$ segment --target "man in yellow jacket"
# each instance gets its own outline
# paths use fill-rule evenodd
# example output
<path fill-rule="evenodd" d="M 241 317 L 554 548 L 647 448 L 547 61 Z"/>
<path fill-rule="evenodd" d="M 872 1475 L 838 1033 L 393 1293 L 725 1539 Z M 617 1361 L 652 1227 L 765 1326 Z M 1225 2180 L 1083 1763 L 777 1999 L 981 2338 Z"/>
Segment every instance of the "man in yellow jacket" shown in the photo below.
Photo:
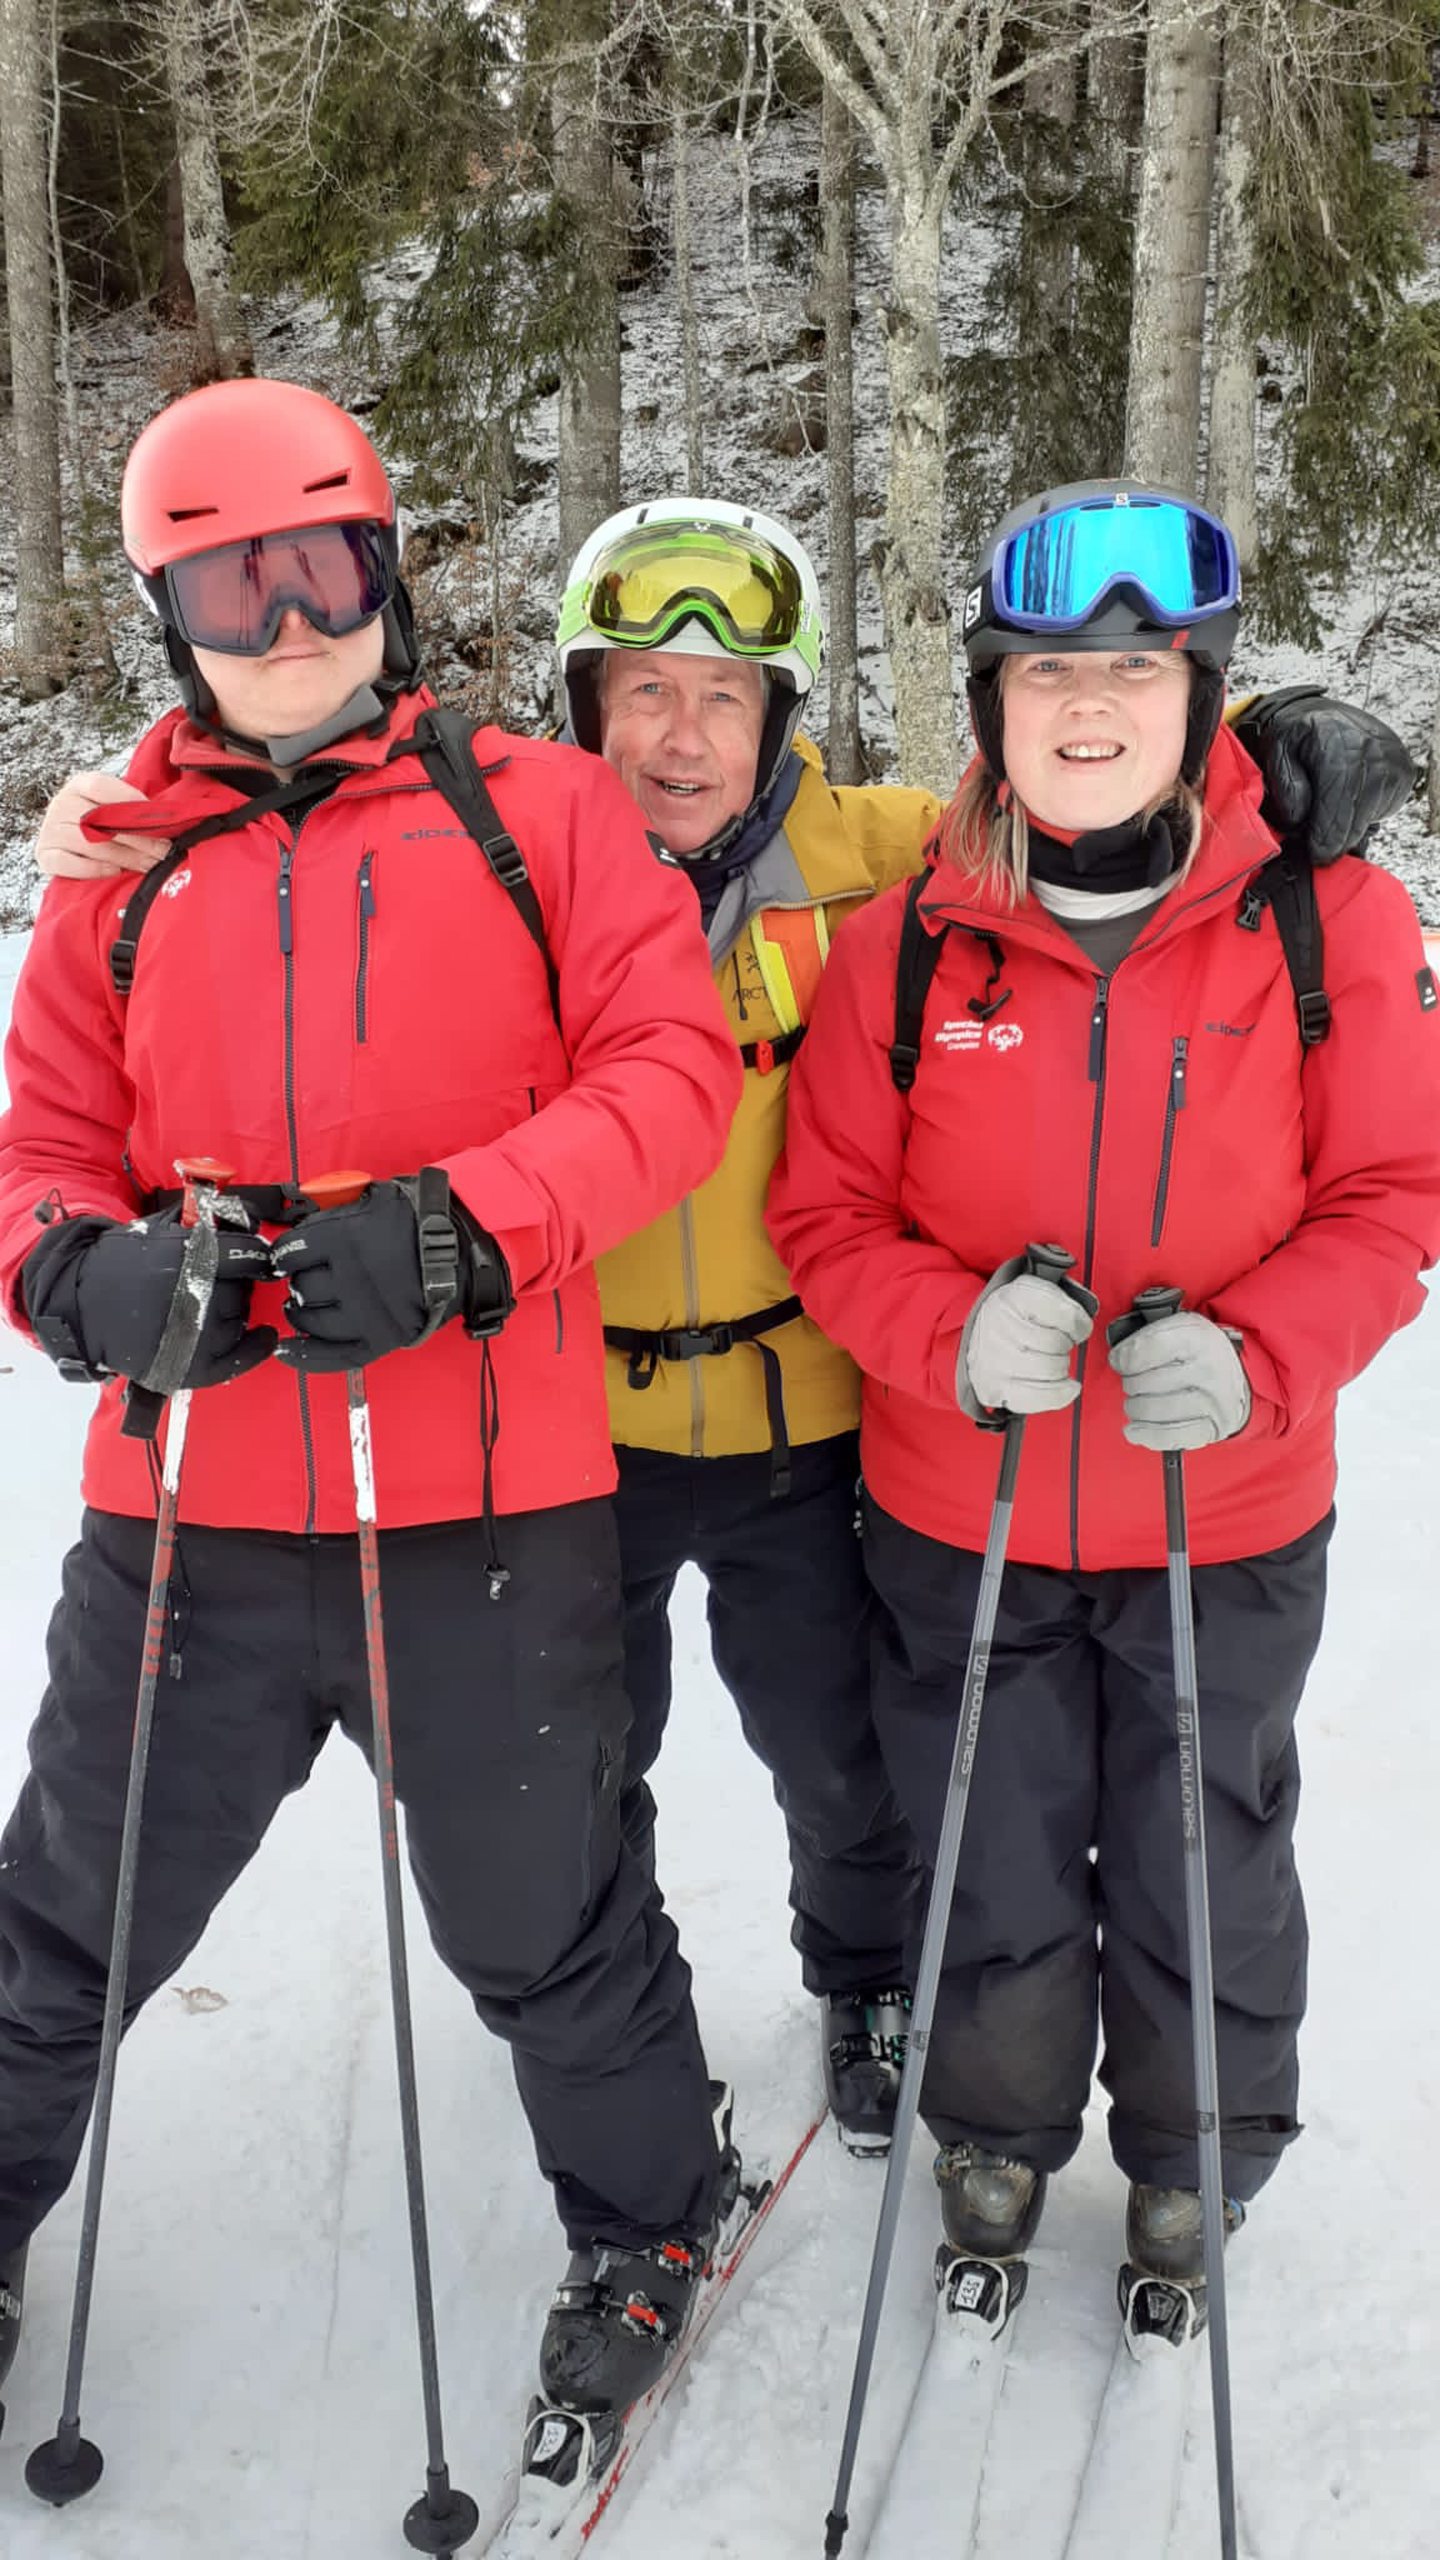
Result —
<path fill-rule="evenodd" d="M 629 508 L 597 529 L 569 572 L 557 638 L 574 741 L 613 764 L 646 815 L 658 854 L 692 879 L 722 994 L 748 1072 L 723 1163 L 701 1190 L 601 1261 L 626 1604 L 627 1679 L 635 1718 L 628 1761 L 630 1831 L 647 1850 L 654 1815 L 645 1778 L 659 1751 L 670 1704 L 669 1598 L 682 1563 L 694 1561 L 707 1578 L 713 1651 L 750 1743 L 771 1772 L 790 1836 L 795 1937 L 807 1986 L 820 1997 L 827 2088 L 841 2133 L 855 2149 L 886 2147 L 903 2053 L 915 1915 L 913 1853 L 881 1766 L 870 1718 L 866 1590 L 855 1533 L 858 1389 L 852 1365 L 801 1312 L 764 1230 L 763 1203 L 784 1134 L 787 1078 L 834 931 L 873 893 L 918 869 L 939 805 L 928 793 L 897 788 L 832 789 L 800 724 L 821 663 L 822 619 L 815 574 L 799 542 L 780 524 L 741 506 L 682 498 Z M 1393 732 L 1313 691 L 1294 687 L 1247 710 L 1241 736 L 1264 767 L 1276 825 L 1309 837 L 1319 857 L 1351 845 L 1406 795 L 1412 767 Z M 36 850 L 43 869 L 94 872 L 98 855 L 78 831 L 86 807 L 128 794 L 112 776 L 80 775 L 50 803 Z M 109 858 L 142 868 L 160 849 L 140 837 L 111 839 Z"/>
<path fill-rule="evenodd" d="M 843 2139 L 859 2150 L 887 2147 L 908 2015 L 907 1946 L 914 1923 L 915 1851 L 884 1774 L 869 1710 L 868 1591 L 856 1535 L 858 1389 L 853 1365 L 803 1314 L 763 1227 L 763 1202 L 784 1135 L 786 1084 L 833 933 L 858 904 L 915 869 L 940 804 L 919 790 L 832 790 L 799 722 L 821 661 L 822 615 L 813 567 L 781 525 L 740 506 L 677 499 L 629 509 L 602 525 L 580 552 L 567 583 L 558 634 L 571 735 L 612 763 L 640 805 L 658 848 L 693 880 L 720 989 L 748 1072 L 724 1161 L 715 1178 L 600 1264 L 626 1607 L 633 1830 L 644 1835 L 654 1818 L 645 1776 L 660 1750 L 671 1696 L 669 1601 L 681 1565 L 692 1561 L 706 1577 L 713 1654 L 750 1744 L 770 1771 L 789 1834 L 795 1938 L 807 1987 L 822 1999 L 826 2086 Z"/>

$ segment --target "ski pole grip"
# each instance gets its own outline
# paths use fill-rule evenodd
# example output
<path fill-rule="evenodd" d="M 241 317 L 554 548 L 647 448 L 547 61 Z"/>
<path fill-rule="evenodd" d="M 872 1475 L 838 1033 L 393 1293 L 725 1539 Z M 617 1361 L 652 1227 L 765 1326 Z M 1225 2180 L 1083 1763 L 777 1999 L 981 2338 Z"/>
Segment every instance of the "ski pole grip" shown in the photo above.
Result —
<path fill-rule="evenodd" d="M 1058 1287 L 1093 1318 L 1098 1311 L 1098 1298 L 1080 1283 L 1069 1276 L 1074 1269 L 1074 1256 L 1059 1245 L 1032 1243 L 1026 1247 L 1023 1259 L 1027 1274 L 1045 1279 Z"/>
<path fill-rule="evenodd" d="M 1113 1321 L 1107 1329 L 1107 1344 L 1112 1347 L 1128 1339 L 1145 1326 L 1180 1312 L 1184 1302 L 1183 1291 L 1177 1287 L 1157 1284 L 1138 1293 L 1129 1310 Z"/>
<path fill-rule="evenodd" d="M 180 1225 L 192 1232 L 200 1223 L 200 1194 L 225 1190 L 233 1179 L 233 1169 L 207 1157 L 177 1159 L 175 1167 L 182 1186 Z M 121 1432 L 124 1437 L 154 1442 L 169 1393 L 132 1379 L 125 1390 Z M 183 1349 L 189 1322 L 183 1327 L 175 1326 L 176 1345 Z M 157 1354 L 158 1363 L 169 1348 L 170 1324 Z"/>
<path fill-rule="evenodd" d="M 316 1209 L 331 1209 L 350 1204 L 361 1198 L 371 1185 L 372 1177 L 367 1173 L 354 1170 L 342 1170 L 302 1180 L 300 1187 L 307 1201 Z"/>
<path fill-rule="evenodd" d="M 233 1169 L 213 1159 L 200 1157 L 176 1160 L 176 1168 L 182 1184 L 180 1222 L 183 1227 L 192 1228 L 199 1222 L 199 1196 L 202 1191 L 225 1191 L 234 1179 Z"/>

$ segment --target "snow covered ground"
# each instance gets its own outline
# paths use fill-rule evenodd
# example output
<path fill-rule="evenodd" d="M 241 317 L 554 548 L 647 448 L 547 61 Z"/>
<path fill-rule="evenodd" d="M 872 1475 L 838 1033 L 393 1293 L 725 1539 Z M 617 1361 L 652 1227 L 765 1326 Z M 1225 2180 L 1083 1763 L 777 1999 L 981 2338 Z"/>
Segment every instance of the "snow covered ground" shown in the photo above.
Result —
<path fill-rule="evenodd" d="M 83 2412 L 107 2465 L 91 2500 L 58 2516 L 29 2500 L 22 2461 L 59 2412 L 79 2190 L 45 2226 L 32 2257 L 31 2306 L 0 2452 L 0 2555 L 18 2560 L 382 2560 L 405 2551 L 399 2520 L 424 2481 L 371 1789 L 358 1755 L 336 1741 L 212 1926 L 181 1982 L 151 2004 L 123 2053 Z M 1440 2506 L 1440 2218 L 1435 2211 L 1435 2129 L 1440 2103 L 1440 1884 L 1429 1822 L 1440 1787 L 1434 1594 L 1440 1546 L 1440 1307 L 1433 1305 L 1347 1398 L 1330 1628 L 1301 1722 L 1308 1774 L 1301 1845 L 1314 1929 L 1313 2004 L 1304 2045 L 1307 2130 L 1231 2254 L 1231 2333 L 1245 2545 L 1253 2560 L 1435 2560 Z M 602 2528 L 612 2560 L 819 2560 L 881 2180 L 822 2138 L 757 2248 L 754 2274 L 674 2400 L 635 2491 Z M 479 2028 L 412 1916 L 411 1947 L 452 2474 L 492 2513 L 528 2386 L 545 2302 L 564 2255 L 500 2050 Z M 788 2149 L 818 2091 L 817 2039 L 787 1938 L 781 1825 L 705 1658 L 701 1594 L 682 1600 L 676 1713 L 660 1776 L 662 1873 L 691 1957 L 713 2063 L 737 2081 L 742 2138 L 759 2160 Z M 1123 2196 L 1097 2113 L 1080 2159 L 1055 2189 L 993 2441 L 980 2548 L 989 2560 L 1059 2560 L 1074 2472 L 1108 2362 Z M 19 1782 L 60 1556 L 75 1523 L 79 1445 L 88 1402 L 14 1338 L 0 1333 L 0 1801 Z M 856 2560 L 926 2335 L 935 2212 L 924 2145 L 917 2147 L 846 2556 Z M 1204 2437 L 1194 2447 L 1168 2560 L 1206 2560 L 1217 2548 Z M 913 2560 L 947 2554 L 946 2482 L 937 2479 Z M 0 1020 L 24 946 L 0 939 Z"/>

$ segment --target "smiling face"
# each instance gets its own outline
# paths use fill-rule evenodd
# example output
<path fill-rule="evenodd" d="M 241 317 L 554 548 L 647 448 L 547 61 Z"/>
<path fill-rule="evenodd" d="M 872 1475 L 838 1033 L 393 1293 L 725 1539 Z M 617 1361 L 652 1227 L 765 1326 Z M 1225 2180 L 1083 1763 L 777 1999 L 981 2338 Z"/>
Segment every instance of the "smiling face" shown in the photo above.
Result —
<path fill-rule="evenodd" d="M 1184 753 L 1192 673 L 1189 658 L 1179 651 L 1076 651 L 1068 655 L 1055 651 L 1006 657 L 1001 670 L 1005 769 L 1016 796 L 1036 823 L 1081 832 L 1117 825 L 1161 798 L 1179 778 Z"/>
<path fill-rule="evenodd" d="M 669 851 L 681 855 L 697 852 L 754 800 L 765 709 L 765 683 L 759 667 L 725 655 L 703 656 L 660 650 L 609 650 L 599 667 L 601 750 Z"/>
<path fill-rule="evenodd" d="M 380 675 L 384 659 L 384 627 L 381 616 L 335 639 L 314 628 L 296 608 L 286 608 L 273 645 L 261 655 L 252 657 L 193 648 L 196 667 L 213 694 L 222 725 L 244 737 L 260 740 L 298 735 L 330 720 L 358 689 Z"/>

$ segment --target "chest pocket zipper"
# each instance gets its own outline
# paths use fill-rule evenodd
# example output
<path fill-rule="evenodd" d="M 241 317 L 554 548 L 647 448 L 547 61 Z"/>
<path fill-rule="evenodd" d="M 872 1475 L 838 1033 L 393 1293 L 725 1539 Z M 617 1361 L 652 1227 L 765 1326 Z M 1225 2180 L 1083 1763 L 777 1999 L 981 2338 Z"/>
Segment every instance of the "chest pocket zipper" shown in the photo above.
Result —
<path fill-rule="evenodd" d="M 1188 1038 L 1176 1036 L 1173 1045 L 1160 1162 L 1155 1195 L 1150 1242 L 1153 1249 L 1160 1244 L 1167 1211 L 1178 1115 L 1187 1105 L 1187 1082 Z"/>
<path fill-rule="evenodd" d="M 366 1044 L 369 1036 L 369 995 L 370 933 L 376 910 L 373 876 L 374 851 L 366 849 L 358 872 L 358 949 L 355 1000 L 355 1023 L 357 1043 Z"/>

